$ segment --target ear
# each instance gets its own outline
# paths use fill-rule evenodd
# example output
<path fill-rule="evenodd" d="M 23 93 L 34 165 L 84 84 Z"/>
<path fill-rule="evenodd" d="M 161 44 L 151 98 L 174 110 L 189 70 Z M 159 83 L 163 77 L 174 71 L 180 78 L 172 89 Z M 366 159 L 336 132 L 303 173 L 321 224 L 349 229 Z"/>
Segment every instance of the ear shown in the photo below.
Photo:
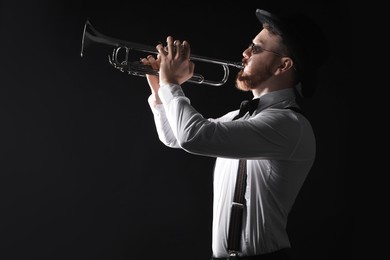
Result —
<path fill-rule="evenodd" d="M 294 64 L 293 60 L 289 57 L 282 57 L 280 60 L 280 64 L 277 69 L 276 74 L 283 73 L 291 69 L 293 69 Z"/>

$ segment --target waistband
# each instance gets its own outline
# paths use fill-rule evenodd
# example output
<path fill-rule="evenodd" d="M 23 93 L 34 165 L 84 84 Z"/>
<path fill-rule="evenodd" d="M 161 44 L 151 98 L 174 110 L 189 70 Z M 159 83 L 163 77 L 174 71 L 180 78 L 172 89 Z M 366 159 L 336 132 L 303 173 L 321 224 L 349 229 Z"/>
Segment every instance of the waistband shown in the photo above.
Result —
<path fill-rule="evenodd" d="M 291 258 L 290 259 L 289 249 L 282 249 L 277 251 L 265 254 L 248 256 L 237 256 L 236 258 L 232 258 L 230 259 L 245 260 L 290 260 Z M 212 257 L 211 260 L 230 260 L 229 257 L 222 258 L 218 258 Z"/>

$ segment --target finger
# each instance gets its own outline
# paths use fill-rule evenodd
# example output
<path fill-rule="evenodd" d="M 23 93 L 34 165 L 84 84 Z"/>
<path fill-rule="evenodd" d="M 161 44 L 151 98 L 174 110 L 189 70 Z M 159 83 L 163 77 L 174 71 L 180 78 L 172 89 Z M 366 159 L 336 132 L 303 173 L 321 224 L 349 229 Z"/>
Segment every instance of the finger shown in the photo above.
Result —
<path fill-rule="evenodd" d="M 169 36 L 168 35 L 167 39 L 168 55 L 171 57 L 173 57 L 174 52 L 173 37 Z"/>
<path fill-rule="evenodd" d="M 183 41 L 182 48 L 183 58 L 186 59 L 190 59 L 190 45 L 187 41 Z"/>
<path fill-rule="evenodd" d="M 147 58 L 148 61 L 152 63 L 154 60 L 155 62 L 155 57 L 154 59 L 153 55 L 148 55 Z"/>
<path fill-rule="evenodd" d="M 143 65 L 150 65 L 148 60 L 146 59 L 148 58 L 141 58 L 140 61 Z"/>
<path fill-rule="evenodd" d="M 164 48 L 162 44 L 160 42 L 156 47 L 157 52 L 158 50 L 158 55 L 162 56 L 166 56 L 167 53 Z"/>
<path fill-rule="evenodd" d="M 182 55 L 183 48 L 181 42 L 179 40 L 175 40 L 174 42 L 175 52 L 176 50 L 175 57 L 178 58 Z"/>
<path fill-rule="evenodd" d="M 148 55 L 147 58 L 148 61 L 151 66 L 154 70 L 158 70 L 159 69 L 159 65 L 157 61 L 153 55 Z"/>

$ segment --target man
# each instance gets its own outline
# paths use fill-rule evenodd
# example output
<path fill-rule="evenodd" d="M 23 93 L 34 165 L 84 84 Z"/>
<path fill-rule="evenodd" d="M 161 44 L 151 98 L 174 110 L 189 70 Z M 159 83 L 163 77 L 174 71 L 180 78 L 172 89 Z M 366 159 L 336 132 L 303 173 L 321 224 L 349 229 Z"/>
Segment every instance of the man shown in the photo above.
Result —
<path fill-rule="evenodd" d="M 239 90 L 252 92 L 254 101 L 252 111 L 236 110 L 214 119 L 206 119 L 193 107 L 180 86 L 193 76 L 195 67 L 190 58 L 190 44 L 186 41 L 174 40 L 171 36 L 167 36 L 167 47 L 160 44 L 156 47 L 158 52 L 157 59 L 151 55 L 141 61 L 159 71 L 159 76 L 148 75 L 147 79 L 152 93 L 148 99 L 154 118 L 159 138 L 166 146 L 180 148 L 190 153 L 216 158 L 214 173 L 212 241 L 212 259 L 288 259 L 287 249 L 291 247 L 286 229 L 288 215 L 299 192 L 315 160 L 316 144 L 315 136 L 310 123 L 301 111 L 297 100 L 297 95 L 307 98 L 313 94 L 315 83 L 315 74 L 318 67 L 323 62 L 326 55 L 325 41 L 319 29 L 307 17 L 300 14 L 276 14 L 258 9 L 255 14 L 263 26 L 244 53 L 242 60 L 244 67 L 237 75 L 236 85 Z M 234 196 L 239 166 L 246 170 L 244 177 L 244 203 L 237 203 Z M 231 212 L 233 208 L 241 208 L 240 228 L 233 239 L 231 226 L 233 219 Z M 238 245 L 233 243 L 234 239 L 238 240 Z"/>

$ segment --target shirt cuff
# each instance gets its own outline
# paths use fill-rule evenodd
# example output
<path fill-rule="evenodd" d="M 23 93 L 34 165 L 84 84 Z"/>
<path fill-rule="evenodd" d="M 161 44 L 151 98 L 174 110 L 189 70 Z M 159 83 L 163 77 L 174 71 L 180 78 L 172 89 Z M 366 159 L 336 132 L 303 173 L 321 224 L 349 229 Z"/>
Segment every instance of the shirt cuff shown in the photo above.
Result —
<path fill-rule="evenodd" d="M 161 85 L 158 93 L 162 103 L 167 104 L 173 99 L 176 97 L 185 97 L 185 95 L 180 85 L 174 84 L 163 84 Z"/>
<path fill-rule="evenodd" d="M 154 95 L 150 95 L 148 98 L 148 102 L 150 107 L 153 108 L 159 105 L 161 105 L 161 103 L 157 103 L 154 97 L 152 96 Z"/>

